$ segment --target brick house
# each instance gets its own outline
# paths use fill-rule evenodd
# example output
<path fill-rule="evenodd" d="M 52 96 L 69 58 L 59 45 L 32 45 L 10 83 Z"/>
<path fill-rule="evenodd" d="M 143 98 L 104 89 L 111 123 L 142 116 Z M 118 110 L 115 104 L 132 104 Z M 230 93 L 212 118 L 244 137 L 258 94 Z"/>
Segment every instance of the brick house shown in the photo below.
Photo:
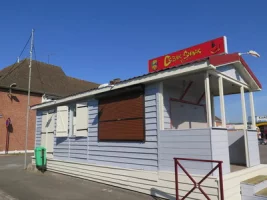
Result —
<path fill-rule="evenodd" d="M 28 83 L 29 60 L 25 59 L 20 62 L 2 69 L 0 72 L 0 154 L 18 152 L 24 151 L 25 144 L 26 122 L 27 99 Z M 70 77 L 65 74 L 61 67 L 56 66 L 33 60 L 32 65 L 31 96 L 30 104 L 33 105 L 47 101 L 64 97 L 77 93 L 95 88 L 99 85 L 98 84 Z M 35 127 L 36 127 L 35 123 L 36 115 L 35 111 L 31 110 L 30 115 L 28 138 L 28 150 L 34 150 Z M 9 117 L 11 121 L 11 125 L 6 129 L 6 122 Z"/>

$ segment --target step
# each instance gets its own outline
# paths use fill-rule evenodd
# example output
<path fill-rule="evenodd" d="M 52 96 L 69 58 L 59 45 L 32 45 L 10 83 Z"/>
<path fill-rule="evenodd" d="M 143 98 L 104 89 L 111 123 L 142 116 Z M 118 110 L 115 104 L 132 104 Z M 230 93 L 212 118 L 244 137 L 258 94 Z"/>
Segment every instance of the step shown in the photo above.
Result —
<path fill-rule="evenodd" d="M 267 200 L 267 188 L 265 188 L 261 190 L 255 194 L 256 196 L 265 197 Z"/>
<path fill-rule="evenodd" d="M 264 195 L 267 194 L 267 176 L 265 175 L 260 175 L 255 177 L 254 177 L 244 181 L 240 183 L 241 187 L 241 190 L 242 200 L 267 200 L 267 196 Z"/>

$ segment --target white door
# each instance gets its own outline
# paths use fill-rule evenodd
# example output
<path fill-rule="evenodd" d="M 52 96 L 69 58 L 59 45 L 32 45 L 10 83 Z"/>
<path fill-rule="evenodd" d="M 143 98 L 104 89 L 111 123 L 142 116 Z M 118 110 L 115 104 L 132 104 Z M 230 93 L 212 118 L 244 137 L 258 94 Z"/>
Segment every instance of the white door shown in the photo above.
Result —
<path fill-rule="evenodd" d="M 48 154 L 49 153 L 53 153 L 54 143 L 54 133 L 50 133 L 52 132 L 48 133 L 41 133 L 41 146 L 46 148 Z"/>
<path fill-rule="evenodd" d="M 54 110 L 49 110 L 51 111 L 45 112 L 43 113 L 42 120 L 42 125 L 41 142 L 41 146 L 46 148 L 48 154 L 53 152 L 54 144 L 54 134 L 55 126 L 54 115 Z"/>

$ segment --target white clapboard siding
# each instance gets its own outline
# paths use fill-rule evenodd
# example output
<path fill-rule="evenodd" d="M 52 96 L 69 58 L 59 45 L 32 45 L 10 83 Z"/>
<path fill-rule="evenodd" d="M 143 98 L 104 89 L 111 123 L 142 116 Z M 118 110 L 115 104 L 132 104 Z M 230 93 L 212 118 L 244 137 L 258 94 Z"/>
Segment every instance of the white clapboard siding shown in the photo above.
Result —
<path fill-rule="evenodd" d="M 70 147 L 69 152 L 70 150 L 70 154 L 69 156 L 70 160 L 80 160 L 82 162 L 87 162 L 87 156 L 88 142 L 87 138 L 81 137 L 71 137 L 73 138 L 69 138 L 70 143 Z"/>
<path fill-rule="evenodd" d="M 174 162 L 173 158 L 184 158 L 201 159 L 212 160 L 211 145 L 211 129 L 200 129 L 192 130 L 194 129 L 188 130 L 165 130 L 159 131 L 159 166 L 161 171 L 174 171 Z M 190 173 L 203 175 L 208 173 L 212 168 L 212 163 L 198 163 L 190 161 L 181 161 L 181 163 Z M 182 172 L 180 168 L 178 170 Z"/>
<path fill-rule="evenodd" d="M 80 102 L 76 104 L 76 129 L 75 136 L 80 137 L 87 137 L 88 135 L 88 103 L 87 101 L 85 102 Z"/>
<path fill-rule="evenodd" d="M 222 167 L 223 173 L 223 174 L 227 174 L 230 173 L 230 163 L 229 150 L 228 137 L 228 133 L 226 129 L 219 129 L 213 128 L 211 131 L 211 138 L 212 150 L 211 148 L 212 156 L 212 160 L 216 160 L 223 161 Z M 218 174 L 218 170 L 214 173 L 217 174 Z M 212 165 L 214 166 L 217 164 L 215 163 Z"/>
<path fill-rule="evenodd" d="M 241 182 L 259 175 L 263 175 L 267 174 L 267 166 L 265 165 L 258 165 L 253 167 L 244 169 L 234 172 L 224 175 L 224 196 L 226 200 L 241 200 L 241 196 L 240 185 Z"/>
<path fill-rule="evenodd" d="M 42 124 L 42 113 L 41 111 L 37 111 L 36 116 L 36 124 L 35 139 L 35 147 L 37 147 L 41 145 L 41 140 Z"/>
<path fill-rule="evenodd" d="M 175 177 L 173 172 L 158 172 L 140 170 L 126 169 L 116 167 L 112 167 L 82 163 L 78 162 L 54 160 L 49 159 L 47 166 L 49 171 L 51 171 L 68 175 L 75 177 L 86 179 L 119 187 L 147 194 L 169 199 L 175 200 L 175 183 L 174 181 Z M 202 188 L 208 195 L 210 199 L 214 200 L 218 200 L 218 181 L 216 177 L 209 177 L 201 184 Z M 184 196 L 193 186 L 192 182 L 185 175 L 181 174 L 179 176 L 179 185 L 180 197 Z M 205 198 L 197 188 L 187 199 L 191 200 L 201 199 Z M 196 181 L 200 181 L 202 177 L 200 176 L 192 176 Z"/>
<path fill-rule="evenodd" d="M 228 65 L 224 66 L 218 67 L 215 69 L 221 72 L 227 76 L 232 78 L 240 82 L 245 83 L 246 83 L 242 76 L 240 74 L 236 69 L 234 66 L 235 65 Z"/>
<path fill-rule="evenodd" d="M 152 170 L 156 171 L 158 168 L 158 157 L 157 150 L 158 146 L 157 139 L 157 97 L 158 85 L 149 85 L 151 86 L 146 86 L 145 91 L 145 136 L 146 134 L 145 142 L 98 142 L 98 104 L 97 100 L 90 100 L 88 104 L 89 106 L 89 138 L 88 161 L 90 163 L 111 166 L 117 167 L 121 167 L 133 169 Z"/>
<path fill-rule="evenodd" d="M 83 163 L 87 162 L 87 163 L 126 168 L 157 171 L 158 169 L 158 149 L 157 126 L 157 98 L 158 84 L 146 86 L 145 91 L 145 142 L 98 142 L 98 101 L 94 99 L 90 99 L 80 107 L 88 105 L 87 111 L 84 111 L 82 115 L 87 114 L 88 137 L 75 137 L 66 135 L 67 131 L 69 117 L 68 106 L 62 106 L 57 109 L 56 120 L 56 129 L 58 134 L 59 128 L 64 129 L 65 133 L 54 138 L 54 158 L 57 159 L 67 161 L 73 161 Z M 62 120 L 67 122 L 66 124 L 62 124 Z M 79 117 L 79 110 L 76 116 Z"/>
<path fill-rule="evenodd" d="M 69 138 L 65 137 L 55 137 L 54 140 L 54 158 L 59 159 L 67 160 L 69 157 L 69 153 L 70 143 Z"/>
<path fill-rule="evenodd" d="M 250 164 L 250 167 L 256 166 L 260 164 L 260 160 L 259 147 L 257 135 L 257 132 L 252 130 L 248 130 L 247 132 L 248 142 L 248 149 L 250 157 L 249 156 L 250 162 L 249 160 Z"/>
<path fill-rule="evenodd" d="M 56 133 L 56 137 L 67 137 L 68 135 L 68 106 L 58 106 L 57 109 L 57 120 Z"/>

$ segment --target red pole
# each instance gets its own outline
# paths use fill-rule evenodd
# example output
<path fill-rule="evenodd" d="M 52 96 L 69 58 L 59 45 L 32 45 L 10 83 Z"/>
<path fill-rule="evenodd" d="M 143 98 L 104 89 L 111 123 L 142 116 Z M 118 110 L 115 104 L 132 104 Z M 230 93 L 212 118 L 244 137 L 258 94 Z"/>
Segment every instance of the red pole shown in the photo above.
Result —
<path fill-rule="evenodd" d="M 177 163 L 175 162 L 177 162 L 175 158 L 174 157 L 175 171 L 175 179 L 176 193 L 176 200 L 179 200 L 178 185 L 178 170 Z"/>
<path fill-rule="evenodd" d="M 224 195 L 223 180 L 222 166 L 222 162 L 220 162 L 219 165 L 219 178 L 220 184 L 219 182 L 220 186 L 220 194 L 221 200 L 224 200 Z"/>
<path fill-rule="evenodd" d="M 6 141 L 5 154 L 7 154 L 9 149 L 9 135 L 8 128 L 5 129 L 7 129 L 6 136 Z"/>

